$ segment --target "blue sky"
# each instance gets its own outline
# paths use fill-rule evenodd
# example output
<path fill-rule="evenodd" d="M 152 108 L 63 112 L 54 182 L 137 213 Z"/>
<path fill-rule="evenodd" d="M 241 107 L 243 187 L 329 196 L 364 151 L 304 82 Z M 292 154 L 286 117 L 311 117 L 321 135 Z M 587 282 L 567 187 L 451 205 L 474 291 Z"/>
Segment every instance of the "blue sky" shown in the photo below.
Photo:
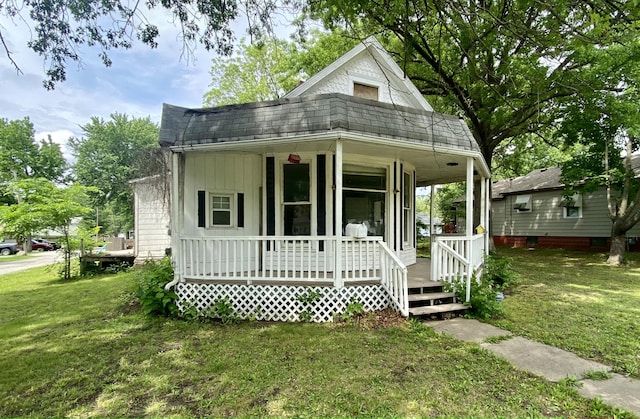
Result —
<path fill-rule="evenodd" d="M 2 50 L 0 57 L 0 118 L 21 119 L 28 116 L 34 125 L 37 141 L 51 133 L 53 140 L 62 145 L 68 158 L 68 151 L 64 147 L 69 136 L 82 136 L 80 125 L 87 124 L 93 115 L 108 120 L 110 113 L 118 112 L 137 117 L 150 116 L 152 120 L 159 123 L 163 102 L 190 107 L 202 106 L 202 96 L 208 89 L 210 81 L 209 71 L 214 53 L 206 51 L 202 46 L 198 46 L 192 59 L 188 62 L 180 57 L 182 44 L 177 39 L 178 32 L 170 21 L 170 17 L 165 11 L 154 11 L 153 15 L 160 28 L 159 47 L 155 49 L 139 44 L 128 50 L 117 50 L 110 53 L 114 65 L 108 68 L 104 67 L 96 52 L 88 51 L 84 53 L 82 66 L 70 62 L 67 69 L 67 81 L 58 85 L 54 91 L 47 91 L 42 85 L 46 69 L 42 58 L 28 49 L 29 29 L 22 23 L 13 23 L 0 16 L 0 26 L 15 60 L 25 74 L 17 75 Z"/>

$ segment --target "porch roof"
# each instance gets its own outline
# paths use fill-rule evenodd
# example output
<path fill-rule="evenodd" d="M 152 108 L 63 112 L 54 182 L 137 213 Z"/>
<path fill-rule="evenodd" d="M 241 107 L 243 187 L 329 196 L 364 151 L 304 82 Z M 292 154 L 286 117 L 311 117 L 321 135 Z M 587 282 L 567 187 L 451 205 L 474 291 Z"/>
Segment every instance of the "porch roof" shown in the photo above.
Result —
<path fill-rule="evenodd" d="M 191 109 L 164 104 L 160 132 L 160 144 L 164 147 L 189 146 L 262 140 L 266 141 L 304 136 L 342 132 L 416 144 L 428 147 L 481 155 L 479 148 L 464 120 L 453 116 L 335 93 L 331 93 L 278 99 L 279 100 L 232 105 L 210 108 Z"/>

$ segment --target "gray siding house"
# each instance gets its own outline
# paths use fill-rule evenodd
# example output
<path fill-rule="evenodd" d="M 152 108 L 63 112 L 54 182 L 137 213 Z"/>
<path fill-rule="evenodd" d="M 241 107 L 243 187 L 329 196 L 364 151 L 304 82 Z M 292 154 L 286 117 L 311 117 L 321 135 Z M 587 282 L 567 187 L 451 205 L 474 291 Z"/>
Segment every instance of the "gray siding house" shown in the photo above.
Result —
<path fill-rule="evenodd" d="M 527 175 L 511 179 L 496 181 L 492 183 L 492 197 L 491 220 L 493 238 L 496 246 L 559 248 L 605 250 L 609 248 L 612 223 L 608 215 L 606 192 L 604 188 L 588 193 L 574 195 L 571 199 L 563 198 L 564 184 L 560 182 L 561 170 L 558 166 L 533 171 Z M 634 250 L 640 234 L 640 226 L 636 226 L 627 233 L 630 250 Z"/>

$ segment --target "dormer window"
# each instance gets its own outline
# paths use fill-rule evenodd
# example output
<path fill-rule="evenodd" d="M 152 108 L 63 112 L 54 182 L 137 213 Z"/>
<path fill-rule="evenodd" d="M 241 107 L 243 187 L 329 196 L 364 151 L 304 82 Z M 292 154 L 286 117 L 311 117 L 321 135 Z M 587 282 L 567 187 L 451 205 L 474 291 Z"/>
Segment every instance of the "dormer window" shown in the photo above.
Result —
<path fill-rule="evenodd" d="M 531 195 L 519 195 L 518 197 L 517 195 L 513 208 L 518 212 L 522 212 L 531 211 Z"/>
<path fill-rule="evenodd" d="M 355 82 L 353 84 L 353 96 L 367 99 L 378 100 L 378 87 L 374 86 L 371 86 Z"/>

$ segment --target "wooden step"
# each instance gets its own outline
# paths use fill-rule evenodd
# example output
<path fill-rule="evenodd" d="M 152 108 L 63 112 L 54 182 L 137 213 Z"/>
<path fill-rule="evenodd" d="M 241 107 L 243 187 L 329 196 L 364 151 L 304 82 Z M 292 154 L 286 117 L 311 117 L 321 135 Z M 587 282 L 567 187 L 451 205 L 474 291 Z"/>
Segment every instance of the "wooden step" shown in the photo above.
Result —
<path fill-rule="evenodd" d="M 422 301 L 435 300 L 449 298 L 455 298 L 457 294 L 450 292 L 435 292 L 431 293 L 417 294 L 412 294 L 408 295 L 408 301 L 411 302 Z"/>
<path fill-rule="evenodd" d="M 465 305 L 458 303 L 453 303 L 449 304 L 444 304 L 428 306 L 416 307 L 409 309 L 409 313 L 414 316 L 437 314 L 450 312 L 463 311 L 468 309 L 469 307 Z"/>
<path fill-rule="evenodd" d="M 442 287 L 443 283 L 438 281 L 416 281 L 409 279 L 408 282 L 408 288 L 425 288 Z"/>

